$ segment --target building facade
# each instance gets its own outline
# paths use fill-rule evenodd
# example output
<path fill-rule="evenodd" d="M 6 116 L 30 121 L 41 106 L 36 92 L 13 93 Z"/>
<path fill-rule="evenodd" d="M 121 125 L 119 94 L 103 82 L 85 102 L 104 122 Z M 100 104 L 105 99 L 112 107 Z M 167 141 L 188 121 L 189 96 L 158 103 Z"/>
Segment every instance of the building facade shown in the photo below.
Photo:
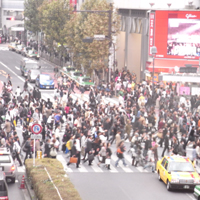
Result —
<path fill-rule="evenodd" d="M 199 22 L 200 18 L 199 14 L 200 0 L 178 0 L 174 1 L 170 0 L 142 0 L 138 1 L 132 0 L 110 0 L 108 1 L 114 3 L 114 6 L 119 9 L 119 13 L 121 16 L 121 31 L 117 38 L 117 47 L 116 56 L 118 69 L 126 68 L 131 72 L 136 73 L 138 81 L 149 76 L 152 71 L 152 55 L 150 55 L 150 50 L 152 46 L 157 46 L 157 53 L 155 59 L 155 69 L 156 75 L 163 72 L 173 73 L 175 68 L 188 64 L 192 64 L 196 65 L 199 64 L 199 59 L 198 48 L 199 44 L 193 40 L 198 39 L 198 27 L 200 30 Z M 180 53 L 178 49 L 184 49 L 180 46 L 186 46 L 183 48 L 187 49 L 190 48 L 194 53 L 184 51 Z M 184 42 L 185 39 L 189 42 Z M 170 47 L 174 45 L 174 48 Z"/>
<path fill-rule="evenodd" d="M 23 15 L 24 7 L 24 0 L 1 0 L 1 25 L 0 27 L 3 34 L 8 37 L 8 36 L 17 37 L 20 39 L 23 39 L 24 25 Z"/>

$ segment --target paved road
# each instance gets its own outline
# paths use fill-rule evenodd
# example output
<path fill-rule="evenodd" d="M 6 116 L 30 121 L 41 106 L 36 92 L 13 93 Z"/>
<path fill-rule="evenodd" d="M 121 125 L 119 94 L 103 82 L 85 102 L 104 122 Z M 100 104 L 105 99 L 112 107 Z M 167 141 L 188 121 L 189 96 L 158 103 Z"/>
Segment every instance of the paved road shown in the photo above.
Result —
<path fill-rule="evenodd" d="M 187 191 L 178 191 L 168 192 L 164 184 L 158 180 L 156 175 L 151 173 L 141 174 L 142 173 L 121 174 L 123 173 L 117 174 L 95 174 L 95 176 L 91 173 L 87 174 L 83 173 L 82 174 L 78 173 L 69 174 L 70 179 L 74 184 L 76 188 L 79 192 L 83 200 L 116 200 L 163 200 L 189 200 L 194 199 L 192 193 L 187 193 Z"/>
<path fill-rule="evenodd" d="M 138 200 L 149 199 L 155 200 L 166 199 L 174 200 L 172 199 L 181 199 L 186 200 L 193 199 L 193 196 L 190 192 L 189 194 L 184 191 L 178 192 L 167 192 L 165 185 L 157 180 L 157 174 L 152 174 L 149 169 L 143 171 L 142 167 L 131 167 L 131 155 L 125 154 L 126 160 L 130 167 L 124 167 L 120 164 L 119 168 L 114 168 L 114 163 L 117 158 L 115 152 L 116 151 L 115 144 L 113 144 L 112 147 L 113 154 L 111 164 L 112 164 L 110 172 L 103 167 L 99 168 L 96 164 L 96 160 L 91 168 L 88 164 L 81 165 L 81 168 L 77 169 L 72 164 L 70 167 L 66 167 L 67 159 L 65 154 L 59 153 L 58 158 L 63 164 L 64 168 L 80 193 L 83 200 L 96 199 L 94 200 L 103 199 L 108 200 L 112 199 L 119 200 L 117 199 L 124 200 L 134 199 Z M 19 66 L 21 58 L 21 55 L 6 50 L 0 46 L 0 81 L 6 81 L 6 74 L 9 73 L 12 77 L 13 86 L 14 92 L 18 85 L 22 88 L 24 83 L 24 79 L 21 75 L 19 70 Z M 53 99 L 53 90 L 41 90 L 42 94 L 42 98 L 46 99 L 48 98 Z M 13 193 L 15 190 L 21 194 L 18 188 L 18 183 L 8 186 L 14 188 L 11 192 L 12 196 L 11 199 L 16 199 Z M 24 167 L 18 167 L 17 170 L 19 175 L 23 174 L 25 170 Z M 115 99 L 106 98 L 105 103 L 111 102 L 116 104 L 118 103 Z M 80 94 L 76 93 L 72 95 L 73 99 L 80 98 Z M 17 131 L 21 139 L 21 129 L 17 126 Z M 88 95 L 85 94 L 83 100 L 88 100 Z M 159 156 L 161 153 L 162 149 L 159 147 Z M 127 148 L 129 148 L 129 144 L 126 142 Z M 30 84 L 30 87 L 33 87 L 33 84 Z M 24 199 L 22 198 L 16 198 L 19 199 Z"/>

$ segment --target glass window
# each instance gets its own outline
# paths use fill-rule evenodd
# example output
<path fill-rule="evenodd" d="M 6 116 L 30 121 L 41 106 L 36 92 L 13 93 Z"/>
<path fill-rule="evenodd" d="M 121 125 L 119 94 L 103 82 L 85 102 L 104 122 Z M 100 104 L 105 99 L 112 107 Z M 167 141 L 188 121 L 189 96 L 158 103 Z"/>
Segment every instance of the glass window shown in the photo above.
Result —
<path fill-rule="evenodd" d="M 11 163 L 10 156 L 8 155 L 0 155 L 0 163 Z"/>
<path fill-rule="evenodd" d="M 164 168 L 167 170 L 168 168 L 168 161 L 167 161 Z"/>
<path fill-rule="evenodd" d="M 185 172 L 193 172 L 195 171 L 192 164 L 189 162 L 170 162 L 169 169 L 170 172 L 178 172 L 176 171 Z"/>
<path fill-rule="evenodd" d="M 164 158 L 161 164 L 164 168 L 164 166 L 166 161 L 166 158 Z"/>

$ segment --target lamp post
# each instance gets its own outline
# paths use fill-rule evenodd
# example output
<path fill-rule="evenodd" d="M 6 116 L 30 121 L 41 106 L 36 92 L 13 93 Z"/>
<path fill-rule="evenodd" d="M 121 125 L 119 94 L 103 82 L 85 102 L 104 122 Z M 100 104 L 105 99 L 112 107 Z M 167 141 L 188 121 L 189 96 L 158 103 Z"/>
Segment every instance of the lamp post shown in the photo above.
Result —
<path fill-rule="evenodd" d="M 153 46 L 151 49 L 151 53 L 153 56 L 153 71 L 152 84 L 152 97 L 154 94 L 154 64 L 155 56 L 157 52 L 157 50 L 156 46 Z"/>

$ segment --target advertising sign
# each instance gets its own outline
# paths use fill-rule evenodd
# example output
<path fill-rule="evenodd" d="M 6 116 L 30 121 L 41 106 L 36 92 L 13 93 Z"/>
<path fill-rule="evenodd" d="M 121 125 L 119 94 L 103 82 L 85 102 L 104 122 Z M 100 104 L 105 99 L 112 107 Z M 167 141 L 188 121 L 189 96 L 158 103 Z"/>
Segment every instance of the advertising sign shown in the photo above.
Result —
<path fill-rule="evenodd" d="M 180 95 L 190 95 L 190 87 L 180 87 L 179 92 Z"/>
<path fill-rule="evenodd" d="M 155 13 L 150 13 L 150 17 L 148 18 L 150 18 L 149 25 L 149 53 L 150 57 L 152 54 L 151 53 L 151 49 L 154 45 L 154 25 L 155 17 Z"/>
<path fill-rule="evenodd" d="M 199 96 L 200 94 L 200 88 L 198 87 L 192 87 L 191 91 L 192 89 L 191 94 L 191 95 L 195 95 Z"/>
<path fill-rule="evenodd" d="M 188 59 L 199 59 L 200 55 L 200 11 L 156 11 L 155 22 L 155 45 L 158 51 L 156 57 L 163 58 L 167 58 Z"/>

